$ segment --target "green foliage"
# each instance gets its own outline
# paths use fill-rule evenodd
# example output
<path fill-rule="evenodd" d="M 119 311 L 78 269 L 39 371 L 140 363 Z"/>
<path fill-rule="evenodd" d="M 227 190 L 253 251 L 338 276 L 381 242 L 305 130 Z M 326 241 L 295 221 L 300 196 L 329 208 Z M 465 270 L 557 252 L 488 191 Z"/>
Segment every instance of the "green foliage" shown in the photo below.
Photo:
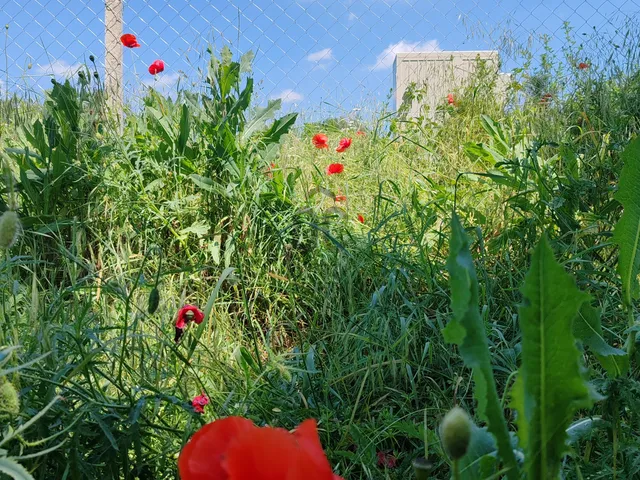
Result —
<path fill-rule="evenodd" d="M 632 307 L 632 298 L 637 295 L 638 287 L 638 273 L 640 269 L 640 204 L 637 193 L 640 186 L 640 139 L 635 139 L 625 150 L 621 158 L 624 164 L 620 177 L 620 183 L 615 199 L 624 206 L 624 211 L 614 230 L 614 240 L 619 246 L 620 250 L 618 262 L 618 271 L 622 279 L 623 302 L 627 308 Z"/>
<path fill-rule="evenodd" d="M 590 392 L 580 368 L 580 355 L 573 336 L 573 322 L 582 304 L 590 297 L 576 288 L 574 280 L 555 260 L 547 239 L 543 236 L 531 259 L 531 267 L 528 271 L 522 291 L 525 303 L 519 308 L 523 342 L 522 347 L 522 365 L 519 372 L 520 386 L 514 391 L 515 403 L 525 408 L 519 410 L 518 420 L 520 441 L 526 450 L 526 467 L 528 478 L 556 478 L 559 472 L 567 437 L 566 430 L 578 408 L 586 408 L 591 404 Z"/>
<path fill-rule="evenodd" d="M 621 176 L 633 175 L 621 153 L 640 128 L 638 76 L 632 60 L 636 35 L 630 35 L 605 63 L 594 56 L 587 72 L 572 66 L 588 53 L 567 47 L 566 58 L 525 59 L 503 95 L 495 95 L 495 71 L 480 71 L 471 88 L 455 91 L 456 105 L 442 104 L 418 118 L 382 111 L 373 119 L 353 115 L 295 127 L 296 114 L 278 116 L 279 101 L 253 105 L 252 53 L 235 59 L 228 48 L 212 61 L 199 91 L 180 90 L 172 99 L 150 88 L 140 107 L 127 112 L 123 126 L 109 116 L 100 87 L 88 73 L 74 82 L 55 84 L 44 101 L 2 102 L 0 136 L 4 173 L 0 209 L 18 211 L 25 231 L 0 262 L 0 344 L 22 344 L 2 368 L 4 375 L 19 394 L 19 412 L 12 411 L 5 432 L 35 421 L 2 446 L 3 468 L 23 468 L 35 478 L 175 479 L 177 453 L 192 433 L 204 423 L 225 415 L 244 415 L 259 423 L 292 429 L 304 418 L 318 418 L 322 439 L 336 472 L 346 479 L 409 479 L 415 457 L 426 457 L 431 478 L 447 478 L 453 470 L 436 431 L 445 412 L 458 405 L 475 418 L 468 450 L 458 463 L 460 477 L 468 480 L 523 476 L 523 464 L 542 467 L 541 453 L 525 447 L 543 441 L 542 426 L 561 414 L 545 454 L 565 479 L 638 477 L 640 389 L 637 364 L 620 347 L 635 331 L 635 301 L 627 307 L 616 271 L 618 248 L 610 240 L 621 209 L 614 188 Z M 569 376 L 545 393 L 571 390 L 584 394 L 579 348 L 592 381 L 588 388 L 607 398 L 577 412 L 570 396 L 523 423 L 541 400 L 523 374 L 537 344 L 531 329 L 531 298 L 519 316 L 520 288 L 531 265 L 529 253 L 546 231 L 562 269 L 547 255 L 539 279 L 554 281 L 543 299 L 547 307 L 563 292 L 572 298 L 560 306 L 562 334 L 539 337 L 552 346 L 544 373 Z M 174 342 L 176 313 L 185 303 L 200 306 L 207 316 L 200 325 L 190 324 L 179 342 Z M 346 153 L 314 149 L 310 137 L 321 130 L 334 146 L 342 136 L 354 138 Z M 190 401 L 203 392 L 211 399 L 203 414 L 196 414 Z M 346 165 L 344 174 L 327 176 L 324 168 L 338 159 Z M 378 466 L 378 453 L 395 456 L 397 468 Z M 518 421 L 517 436 L 507 399 L 511 390 Z M 454 209 L 469 229 L 448 220 Z M 592 298 L 576 309 L 583 290 Z M 556 355 L 562 360 L 559 369 L 551 366 Z M 578 291 L 561 269 L 577 280 Z M 539 102 L 548 90 L 554 99 Z"/>
<path fill-rule="evenodd" d="M 500 455 L 504 460 L 508 469 L 508 478 L 518 478 L 516 462 L 511 446 L 507 429 L 495 384 L 490 354 L 484 328 L 478 308 L 478 283 L 469 248 L 469 243 L 458 217 L 454 213 L 452 222 L 449 258 L 447 262 L 451 288 L 451 306 L 454 316 L 443 332 L 446 341 L 459 345 L 461 355 L 468 367 L 472 368 L 475 385 L 474 395 L 478 403 L 478 413 L 480 418 L 488 422 L 488 429 L 496 438 Z"/>

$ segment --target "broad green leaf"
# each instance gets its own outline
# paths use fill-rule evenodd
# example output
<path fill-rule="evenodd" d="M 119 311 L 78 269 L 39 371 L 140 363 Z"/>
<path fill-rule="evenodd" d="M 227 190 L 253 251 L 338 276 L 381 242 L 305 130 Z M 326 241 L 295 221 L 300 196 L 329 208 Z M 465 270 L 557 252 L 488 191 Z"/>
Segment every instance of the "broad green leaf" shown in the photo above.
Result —
<path fill-rule="evenodd" d="M 460 353 L 466 365 L 473 370 L 473 377 L 475 385 L 474 395 L 478 403 L 477 412 L 482 420 L 486 420 L 488 431 L 496 438 L 499 455 L 508 467 L 507 478 L 515 480 L 519 478 L 516 460 L 511 446 L 506 422 L 503 415 L 503 410 L 497 393 L 485 329 L 478 307 L 478 282 L 470 251 L 468 238 L 455 212 L 452 219 L 452 229 L 447 267 L 450 276 L 451 302 L 453 317 L 443 332 L 446 342 L 458 344 Z"/>
<path fill-rule="evenodd" d="M 181 116 L 179 126 L 179 135 L 176 144 L 176 150 L 180 155 L 184 155 L 188 140 L 190 131 L 190 120 L 189 107 L 185 104 L 183 104 L 181 112 Z"/>
<path fill-rule="evenodd" d="M 264 133 L 263 141 L 268 144 L 278 143 L 283 135 L 287 134 L 293 125 L 294 125 L 297 118 L 297 113 L 291 113 L 274 121 L 270 128 Z"/>
<path fill-rule="evenodd" d="M 190 232 L 191 233 L 195 234 L 199 239 L 208 233 L 210 228 L 208 223 L 204 221 L 195 221 L 192 225 L 183 229 L 178 232 L 186 238 Z"/>
<path fill-rule="evenodd" d="M 31 474 L 22 466 L 18 463 L 12 459 L 7 457 L 2 457 L 0 460 L 0 471 L 15 480 L 34 480 Z"/>
<path fill-rule="evenodd" d="M 637 138 L 628 145 L 622 154 L 623 166 L 619 182 L 619 187 L 615 199 L 621 203 L 624 209 L 621 217 L 614 229 L 613 241 L 619 245 L 618 271 L 622 279 L 622 291 L 624 304 L 628 309 L 632 304 L 632 298 L 638 288 L 638 274 L 640 267 L 640 197 L 638 193 L 640 189 L 640 138 Z"/>
<path fill-rule="evenodd" d="M 241 143 L 245 143 L 252 135 L 265 128 L 266 122 L 272 119 L 280 108 L 282 103 L 281 99 L 269 100 L 267 107 L 261 107 L 257 108 L 253 117 L 249 120 L 242 133 L 241 138 Z"/>
<path fill-rule="evenodd" d="M 509 140 L 501 124 L 497 123 L 490 117 L 484 114 L 480 116 L 481 124 L 485 130 L 492 138 L 494 146 L 502 156 L 506 156 L 509 151 Z"/>
<path fill-rule="evenodd" d="M 563 455 L 566 451 L 567 429 L 577 409 L 589 406 L 591 401 L 588 385 L 581 375 L 580 356 L 573 334 L 573 323 L 582 304 L 589 300 L 589 296 L 577 288 L 574 280 L 556 261 L 547 240 L 544 236 L 534 251 L 522 291 L 524 300 L 518 311 L 522 332 L 522 365 L 519 372 L 522 397 L 515 402 L 525 406 L 518 413 L 518 425 L 528 430 L 528 438 L 524 443 L 526 447 L 526 469 L 529 479 L 555 479 L 558 475 Z"/>
<path fill-rule="evenodd" d="M 582 418 L 572 423 L 567 429 L 568 443 L 572 446 L 582 439 L 590 435 L 592 431 L 598 428 L 602 428 L 606 426 L 607 422 L 599 416 L 595 416 L 590 418 Z"/>
<path fill-rule="evenodd" d="M 602 328 L 600 318 L 600 311 L 587 303 L 584 303 L 577 316 L 574 322 L 573 331 L 575 337 L 591 350 L 610 377 L 615 378 L 625 374 L 629 365 L 628 357 L 625 351 L 611 346 L 605 341 L 602 335 Z"/>

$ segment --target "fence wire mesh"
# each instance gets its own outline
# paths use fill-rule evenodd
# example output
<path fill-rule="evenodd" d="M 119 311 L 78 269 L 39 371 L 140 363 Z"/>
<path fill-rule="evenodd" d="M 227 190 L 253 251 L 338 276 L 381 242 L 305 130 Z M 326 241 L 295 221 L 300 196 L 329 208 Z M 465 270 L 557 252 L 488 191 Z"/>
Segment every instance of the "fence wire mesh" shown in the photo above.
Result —
<path fill-rule="evenodd" d="M 148 85 L 169 93 L 179 88 L 197 88 L 208 60 L 207 47 L 229 45 L 234 52 L 255 51 L 254 71 L 260 98 L 282 98 L 284 104 L 301 110 L 323 108 L 348 109 L 385 102 L 393 86 L 393 64 L 396 53 L 448 50 L 500 50 L 504 71 L 517 65 L 515 45 L 526 45 L 534 54 L 544 46 L 539 40 L 546 35 L 552 48 L 561 48 L 565 41 L 565 25 L 569 23 L 575 36 L 588 38 L 623 35 L 624 25 L 635 18 L 640 10 L 640 0 L 572 0 L 550 1 L 469 0 L 105 0 L 123 2 L 123 33 L 135 33 L 142 47 L 123 51 L 125 99 L 138 99 Z M 67 0 L 3 0 L 1 12 L 5 33 L 0 86 L 4 92 L 37 93 L 50 86 L 49 79 L 71 76 L 94 55 L 100 74 L 105 74 L 105 1 L 93 0 L 74 2 Z M 166 70 L 153 78 L 146 67 L 157 58 L 166 63 Z"/>

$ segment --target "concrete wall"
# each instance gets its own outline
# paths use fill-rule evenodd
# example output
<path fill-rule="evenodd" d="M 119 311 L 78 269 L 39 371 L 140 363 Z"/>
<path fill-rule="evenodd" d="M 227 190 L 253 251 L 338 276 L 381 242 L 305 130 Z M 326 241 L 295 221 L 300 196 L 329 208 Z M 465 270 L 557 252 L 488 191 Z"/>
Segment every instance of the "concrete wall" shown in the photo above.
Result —
<path fill-rule="evenodd" d="M 494 66 L 497 72 L 499 65 L 498 51 L 437 51 L 439 52 L 397 53 L 394 65 L 394 84 L 396 108 L 400 107 L 403 97 L 408 85 L 415 82 L 420 89 L 426 87 L 426 97 L 420 102 L 414 101 L 409 115 L 415 117 L 420 112 L 420 104 L 427 105 L 432 116 L 436 106 L 446 103 L 448 94 L 460 89 L 476 70 L 479 60 L 487 62 L 489 66 Z M 504 89 L 508 80 L 503 73 L 498 79 L 498 89 Z"/>

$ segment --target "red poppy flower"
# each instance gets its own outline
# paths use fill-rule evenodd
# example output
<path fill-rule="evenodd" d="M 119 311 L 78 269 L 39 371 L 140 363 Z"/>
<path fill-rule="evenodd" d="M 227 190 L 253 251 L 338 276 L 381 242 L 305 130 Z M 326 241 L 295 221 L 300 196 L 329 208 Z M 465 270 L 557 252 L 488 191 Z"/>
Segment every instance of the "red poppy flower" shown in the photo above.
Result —
<path fill-rule="evenodd" d="M 283 479 L 336 480 L 342 480 L 333 474 L 319 440 L 315 420 L 307 420 L 292 434 L 283 429 L 270 427 L 258 428 L 248 420 L 238 417 L 228 417 L 206 425 L 197 432 L 182 450 L 178 462 L 179 475 L 182 480 L 279 480 Z"/>
<path fill-rule="evenodd" d="M 358 214 L 357 218 L 358 222 L 359 222 L 363 224 L 364 224 L 365 220 L 362 214 Z"/>
<path fill-rule="evenodd" d="M 455 98 L 453 94 L 451 93 L 447 95 L 447 100 L 449 105 L 455 105 Z"/>
<path fill-rule="evenodd" d="M 590 66 L 589 64 L 584 62 L 580 62 L 578 65 L 578 68 L 581 70 L 585 70 L 589 68 Z"/>
<path fill-rule="evenodd" d="M 342 202 L 346 201 L 347 198 L 346 195 L 339 194 L 335 196 L 335 201 L 338 202 Z"/>
<path fill-rule="evenodd" d="M 539 102 L 539 103 L 544 105 L 548 103 L 553 99 L 553 95 L 551 93 L 547 93 L 543 95 L 542 96 Z"/>
<path fill-rule="evenodd" d="M 174 341 L 177 343 L 183 335 L 186 326 L 192 319 L 196 324 L 200 324 L 204 319 L 204 313 L 195 306 L 191 305 L 185 305 L 178 311 L 177 318 L 175 324 L 175 334 Z"/>
<path fill-rule="evenodd" d="M 165 67 L 165 65 L 163 61 L 158 59 L 159 60 L 155 60 L 149 67 L 148 70 L 150 74 L 155 75 L 159 73 L 164 71 Z"/>
<path fill-rule="evenodd" d="M 339 143 L 339 145 L 336 149 L 336 153 L 337 152 L 341 153 L 345 151 L 351 146 L 352 140 L 351 138 L 342 138 Z"/>
<path fill-rule="evenodd" d="M 203 413 L 204 411 L 204 406 L 208 405 L 209 403 L 209 399 L 203 392 L 202 394 L 197 396 L 193 398 L 192 403 L 192 405 L 196 413 Z"/>
<path fill-rule="evenodd" d="M 328 139 L 327 135 L 320 133 L 319 133 L 315 135 L 314 136 L 312 140 L 314 146 L 319 149 L 325 149 L 329 147 L 328 144 Z"/>
<path fill-rule="evenodd" d="M 124 46 L 130 48 L 136 48 L 140 47 L 140 44 L 139 44 L 135 35 L 128 33 L 121 36 L 121 41 Z"/>
<path fill-rule="evenodd" d="M 357 136 L 364 136 L 367 134 L 364 131 L 360 130 L 359 129 L 356 133 Z"/>
<path fill-rule="evenodd" d="M 377 451 L 377 463 L 379 467 L 390 469 L 393 469 L 397 467 L 397 460 L 395 456 L 391 454 L 381 451 Z"/>
<path fill-rule="evenodd" d="M 344 170 L 344 165 L 340 163 L 332 163 L 334 164 L 330 164 L 327 168 L 326 171 L 328 175 L 339 174 L 343 172 Z"/>

